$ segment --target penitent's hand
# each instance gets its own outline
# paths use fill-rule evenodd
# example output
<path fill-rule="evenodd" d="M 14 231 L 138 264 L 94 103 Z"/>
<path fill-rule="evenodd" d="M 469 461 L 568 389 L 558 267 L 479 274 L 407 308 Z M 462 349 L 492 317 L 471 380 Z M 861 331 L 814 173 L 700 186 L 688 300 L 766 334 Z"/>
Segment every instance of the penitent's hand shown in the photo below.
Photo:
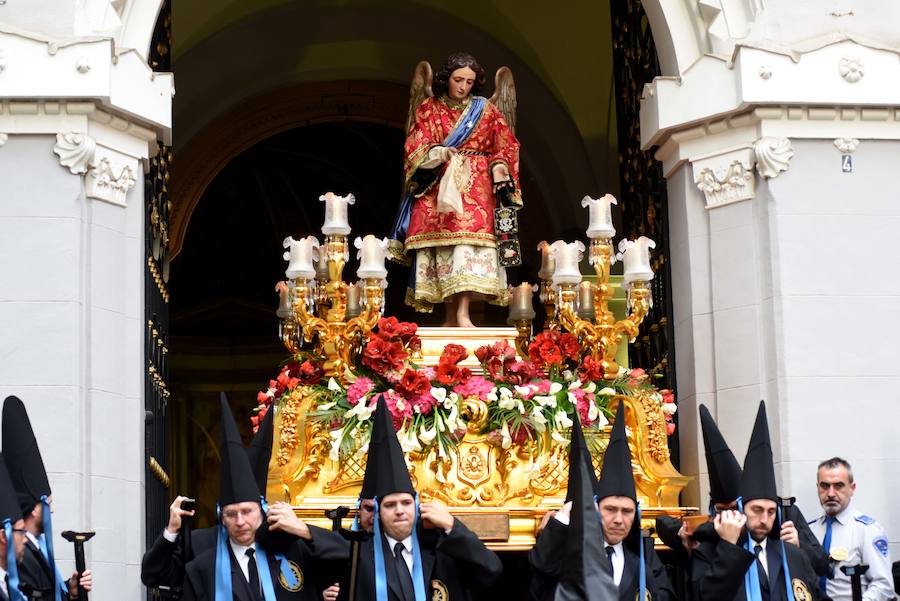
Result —
<path fill-rule="evenodd" d="M 178 534 L 181 528 L 183 515 L 184 516 L 194 517 L 194 511 L 186 511 L 181 508 L 181 502 L 189 497 L 181 496 L 177 496 L 170 506 L 170 511 L 169 520 L 165 530 L 172 534 Z"/>
<path fill-rule="evenodd" d="M 798 532 L 792 521 L 787 521 L 782 524 L 780 536 L 782 541 L 793 544 L 799 548 L 800 544 Z"/>
<path fill-rule="evenodd" d="M 743 513 L 731 510 L 727 510 L 715 516 L 714 523 L 714 527 L 718 535 L 724 540 L 733 544 L 736 544 L 746 523 L 747 519 Z"/>
<path fill-rule="evenodd" d="M 311 540 L 312 536 L 310 531 L 306 523 L 299 519 L 294 512 L 293 508 L 288 503 L 278 502 L 269 506 L 267 520 L 270 530 L 277 530 L 289 533 L 306 540 Z"/>
<path fill-rule="evenodd" d="M 430 501 L 432 502 L 422 503 L 420 507 L 420 516 L 423 521 L 424 528 L 434 528 L 442 530 L 446 532 L 452 528 L 454 519 L 447 508 L 443 503 L 436 501 Z"/>

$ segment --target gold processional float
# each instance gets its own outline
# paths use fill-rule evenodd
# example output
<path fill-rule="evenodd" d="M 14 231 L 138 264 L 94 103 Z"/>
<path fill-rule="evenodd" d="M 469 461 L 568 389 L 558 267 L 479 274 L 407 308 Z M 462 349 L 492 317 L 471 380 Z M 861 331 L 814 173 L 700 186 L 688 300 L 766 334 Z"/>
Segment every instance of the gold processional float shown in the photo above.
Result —
<path fill-rule="evenodd" d="M 280 336 L 295 362 L 323 379 L 315 386 L 298 383 L 286 367 L 259 400 L 261 409 L 276 403 L 275 436 L 266 497 L 288 501 L 303 520 L 325 527 L 333 526 L 324 513 L 342 505 L 355 509 L 365 468 L 366 428 L 364 402 L 356 403 L 352 429 L 340 416 L 362 355 L 383 314 L 387 242 L 369 235 L 354 242 L 361 260 L 358 285 L 343 282 L 343 270 L 349 258 L 347 207 L 355 199 L 329 193 L 319 198 L 326 202 L 325 242 L 320 246 L 314 237 L 285 240 L 288 282 L 280 284 Z M 511 289 L 510 328 L 417 328 L 419 344 L 406 360 L 407 367 L 420 370 L 437 367 L 446 344 L 462 345 L 470 355 L 456 366 L 478 374 L 483 366 L 471 355 L 479 347 L 510 341 L 518 357 L 528 359 L 532 343 L 533 293 L 537 290 L 547 318 L 538 342 L 548 346 L 568 333 L 576 336 L 588 364 L 600 368 L 605 389 L 591 388 L 601 412 L 593 426 L 585 425 L 584 431 L 598 474 L 611 430 L 603 414 L 613 415 L 624 402 L 634 476 L 645 528 L 650 530 L 657 515 L 684 516 L 697 510 L 679 506 L 679 493 L 691 479 L 679 473 L 670 462 L 667 435 L 674 406 L 670 391 L 660 392 L 646 383 L 628 388 L 633 373 L 618 366 L 625 354 L 621 342 L 633 341 L 652 301 L 648 284 L 653 276 L 648 253 L 654 242 L 644 237 L 619 244 L 626 272 L 618 287 L 609 269 L 615 261 L 611 207 L 616 200 L 610 194 L 600 199 L 585 198 L 582 203 L 591 213 L 589 260 L 597 275 L 583 280 L 578 265 L 585 247 L 581 242 L 540 244 L 543 255 L 539 288 L 526 283 Z M 516 437 L 490 423 L 497 404 L 515 408 L 519 400 L 496 388 L 492 394 L 463 396 L 438 421 L 457 420 L 458 438 L 439 437 L 445 443 L 428 445 L 435 423 L 428 429 L 411 426 L 398 435 L 406 444 L 409 471 L 422 500 L 439 499 L 495 550 L 526 550 L 534 544 L 536 529 L 546 511 L 560 507 L 565 497 L 568 469 L 567 419 L 530 399 L 530 414 L 517 406 L 532 426 L 529 437 Z M 626 292 L 620 319 L 612 311 L 621 291 Z M 567 375 L 556 370 L 555 378 L 565 388 Z M 555 397 L 534 395 L 543 403 Z M 563 390 L 562 403 L 574 394 Z"/>

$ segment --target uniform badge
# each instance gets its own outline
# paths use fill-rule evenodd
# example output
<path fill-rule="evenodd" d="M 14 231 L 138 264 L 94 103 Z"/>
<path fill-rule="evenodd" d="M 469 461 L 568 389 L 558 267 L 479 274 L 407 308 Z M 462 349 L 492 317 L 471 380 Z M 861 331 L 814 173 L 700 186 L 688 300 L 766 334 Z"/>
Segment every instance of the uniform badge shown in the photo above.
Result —
<path fill-rule="evenodd" d="M 812 601 L 813 598 L 811 593 L 805 582 L 798 578 L 794 578 L 792 581 L 792 588 L 795 600 L 798 601 Z"/>
<path fill-rule="evenodd" d="M 882 535 L 877 537 L 872 541 L 873 545 L 880 554 L 885 557 L 888 557 L 889 550 L 887 537 Z"/>
<path fill-rule="evenodd" d="M 645 590 L 645 594 L 644 601 L 651 601 L 652 599 L 651 593 L 649 589 L 649 588 Z M 635 595 L 635 601 L 640 601 L 640 590 L 638 590 Z"/>
<path fill-rule="evenodd" d="M 289 583 L 283 573 L 279 573 L 278 582 L 283 589 L 292 592 L 298 592 L 303 588 L 304 580 L 304 575 L 298 564 L 293 561 L 286 561 L 287 565 L 294 577 L 295 584 Z"/>
<path fill-rule="evenodd" d="M 431 586 L 433 590 L 432 595 L 432 601 L 449 601 L 450 599 L 449 591 L 446 585 L 441 581 L 437 579 L 431 580 Z"/>
<path fill-rule="evenodd" d="M 848 560 L 849 554 L 848 549 L 840 547 L 837 547 L 830 550 L 830 557 L 832 560 L 840 562 Z"/>

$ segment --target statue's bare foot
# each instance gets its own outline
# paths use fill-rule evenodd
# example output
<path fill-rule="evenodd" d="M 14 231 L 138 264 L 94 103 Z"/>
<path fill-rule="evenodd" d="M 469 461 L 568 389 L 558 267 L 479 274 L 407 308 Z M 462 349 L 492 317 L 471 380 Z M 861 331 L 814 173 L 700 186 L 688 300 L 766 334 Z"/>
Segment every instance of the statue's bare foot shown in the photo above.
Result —
<path fill-rule="evenodd" d="M 460 327 L 473 328 L 477 327 L 471 320 L 468 316 L 464 317 L 458 317 L 457 320 L 456 326 Z"/>

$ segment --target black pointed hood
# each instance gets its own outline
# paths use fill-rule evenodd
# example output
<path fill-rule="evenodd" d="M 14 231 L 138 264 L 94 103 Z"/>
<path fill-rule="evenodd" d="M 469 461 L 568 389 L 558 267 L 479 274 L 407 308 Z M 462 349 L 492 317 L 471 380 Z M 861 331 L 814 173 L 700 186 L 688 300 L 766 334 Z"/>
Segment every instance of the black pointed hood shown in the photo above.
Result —
<path fill-rule="evenodd" d="M 624 403 L 620 402 L 610 437 L 610 441 L 605 453 L 597 490 L 597 500 L 610 496 L 621 496 L 630 497 L 637 505 L 637 499 L 631 460 L 631 454 L 625 429 L 625 408 Z"/>
<path fill-rule="evenodd" d="M 17 521 L 22 518 L 23 513 L 11 478 L 7 468 L 4 456 L 0 453 L 0 525 L 8 518 L 13 525 Z"/>
<path fill-rule="evenodd" d="M 713 503 L 721 503 L 725 504 L 735 501 L 740 494 L 741 468 L 734 455 L 724 439 L 709 411 L 705 405 L 700 404 L 699 411 L 707 466 L 710 484 L 710 498 Z"/>
<path fill-rule="evenodd" d="M 597 477 L 593 467 L 591 454 L 583 434 L 583 430 L 580 423 L 577 413 L 574 417 L 570 438 L 569 461 L 569 476 L 570 480 L 577 471 L 577 466 L 572 463 L 574 457 L 580 457 L 587 467 L 587 476 L 590 489 L 593 495 L 598 491 L 599 485 Z M 573 495 L 577 492 L 570 481 L 567 491 L 566 502 L 573 500 Z"/>
<path fill-rule="evenodd" d="M 756 499 L 768 499 L 778 503 L 777 491 L 773 460 L 773 456 L 764 401 L 760 401 L 759 407 L 743 467 L 740 490 L 743 503 Z"/>
<path fill-rule="evenodd" d="M 25 406 L 17 396 L 10 396 L 5 399 L 2 414 L 2 453 L 7 463 L 7 468 L 23 514 L 30 511 L 40 502 L 42 496 L 50 496 L 52 492 L 38 445 Z"/>
<path fill-rule="evenodd" d="M 257 486 L 261 494 L 265 497 L 268 479 L 268 471 L 273 447 L 274 419 L 275 410 L 274 403 L 268 409 L 256 432 L 250 446 L 247 450 L 247 455 L 254 473 Z"/>
<path fill-rule="evenodd" d="M 246 452 L 243 445 L 225 393 L 220 393 L 220 402 L 222 415 L 221 448 L 221 465 L 219 495 L 219 507 L 235 503 L 260 500 L 260 494 L 256 482 L 255 476 Z"/>
<path fill-rule="evenodd" d="M 396 493 L 408 493 L 415 496 L 416 492 L 412 484 L 402 450 L 398 441 L 391 417 L 383 397 L 379 397 L 373 418 L 371 437 L 368 450 L 366 467 L 361 494 L 361 498 L 376 498 L 383 499 L 386 495 Z"/>
<path fill-rule="evenodd" d="M 569 456 L 569 475 L 567 499 L 572 501 L 565 556 L 559 581 L 553 601 L 605 601 L 618 598 L 617 588 L 610 576 L 611 572 L 603 541 L 603 533 L 594 499 L 596 477 L 593 473 L 592 463 L 586 457 L 587 449 L 577 412 L 573 418 Z"/>

